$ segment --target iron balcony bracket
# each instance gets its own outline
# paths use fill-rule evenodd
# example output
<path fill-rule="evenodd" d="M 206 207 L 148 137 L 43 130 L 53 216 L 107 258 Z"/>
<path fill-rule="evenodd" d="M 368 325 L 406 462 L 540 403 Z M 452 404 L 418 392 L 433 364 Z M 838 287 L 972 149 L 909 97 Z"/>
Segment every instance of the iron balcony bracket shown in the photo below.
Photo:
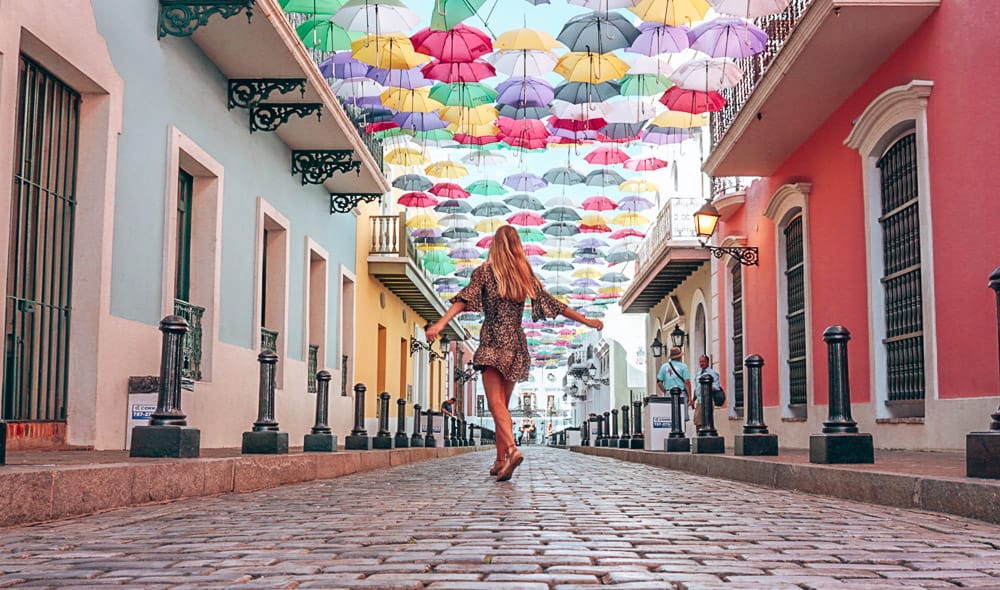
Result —
<path fill-rule="evenodd" d="M 321 120 L 323 103 L 261 103 L 249 108 L 249 127 L 250 133 L 257 131 L 275 131 L 283 124 L 287 123 L 293 115 L 303 118 L 313 114 L 317 115 L 317 120 Z"/>
<path fill-rule="evenodd" d="M 353 170 L 360 176 L 361 170 L 361 162 L 353 159 L 354 151 L 347 148 L 347 150 L 293 150 L 292 155 L 292 174 L 301 173 L 302 177 L 301 184 L 321 184 L 331 177 L 337 172 L 346 173 Z"/>
<path fill-rule="evenodd" d="M 354 209 L 360 202 L 371 203 L 381 199 L 383 195 L 380 193 L 330 193 L 330 213 L 348 213 Z"/>
<path fill-rule="evenodd" d="M 256 0 L 159 0 L 158 31 L 158 40 L 168 35 L 178 37 L 186 37 L 191 35 L 200 27 L 206 24 L 214 14 L 219 14 L 222 18 L 227 19 L 240 13 L 246 11 L 248 23 L 252 20 L 252 9 Z"/>
<path fill-rule="evenodd" d="M 286 94 L 298 89 L 302 98 L 305 96 L 306 84 L 306 78 L 266 78 L 256 79 L 240 78 L 228 80 L 228 108 L 240 107 L 249 109 L 268 99 L 274 92 Z"/>
<path fill-rule="evenodd" d="M 745 266 L 758 265 L 758 247 L 720 247 L 702 244 L 702 247 L 708 249 L 715 258 L 720 259 L 725 255 L 729 255 L 740 264 Z"/>

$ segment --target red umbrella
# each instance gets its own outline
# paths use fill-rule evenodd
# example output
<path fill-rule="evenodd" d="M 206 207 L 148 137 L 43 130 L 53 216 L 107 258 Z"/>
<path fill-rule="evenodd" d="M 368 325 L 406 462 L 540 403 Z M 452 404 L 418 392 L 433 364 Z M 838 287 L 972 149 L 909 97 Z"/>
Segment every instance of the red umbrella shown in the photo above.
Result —
<path fill-rule="evenodd" d="M 393 122 L 389 121 L 384 122 L 370 123 L 366 125 L 365 133 L 370 134 L 390 129 L 399 128 L 399 125 Z"/>
<path fill-rule="evenodd" d="M 434 197 L 426 193 L 413 191 L 415 192 L 408 192 L 399 197 L 398 202 L 401 205 L 408 207 L 414 207 L 421 208 L 432 207 L 438 204 L 438 200 Z"/>
<path fill-rule="evenodd" d="M 528 243 L 523 246 L 524 251 L 527 256 L 537 255 L 538 256 L 543 256 L 547 253 L 542 247 L 532 243 Z"/>
<path fill-rule="evenodd" d="M 726 104 L 726 99 L 718 92 L 714 91 L 706 92 L 694 90 L 685 90 L 675 86 L 667 90 L 658 101 L 672 110 L 694 114 L 720 111 Z"/>
<path fill-rule="evenodd" d="M 545 224 L 546 220 L 536 213 L 529 211 L 520 211 L 507 218 L 508 224 L 520 226 L 540 226 Z M 525 248 L 527 251 L 527 246 Z"/>
<path fill-rule="evenodd" d="M 626 162 L 629 158 L 628 154 L 619 148 L 613 147 L 598 147 L 583 157 L 588 163 L 598 165 L 605 165 L 620 164 Z"/>
<path fill-rule="evenodd" d="M 522 137 L 528 139 L 546 139 L 549 135 L 548 129 L 542 121 L 534 119 L 517 119 L 501 116 L 498 120 L 497 125 L 504 136 Z"/>
<path fill-rule="evenodd" d="M 421 72 L 425 78 L 451 83 L 458 82 L 477 82 L 496 75 L 494 67 L 485 61 L 477 60 L 469 62 L 449 62 L 433 60 L 428 64 L 422 67 Z"/>
<path fill-rule="evenodd" d="M 667 167 L 668 163 L 661 159 L 654 157 L 644 157 L 640 158 L 633 158 L 628 160 L 623 164 L 626 169 L 637 171 L 649 171 Z"/>
<path fill-rule="evenodd" d="M 552 117 L 549 122 L 552 127 L 558 129 L 563 129 L 575 132 L 594 130 L 604 127 L 607 123 L 603 118 L 597 118 L 582 120 L 564 119 Z"/>
<path fill-rule="evenodd" d="M 590 225 L 582 224 L 578 227 L 582 233 L 604 233 L 611 232 L 611 228 L 606 225 L 601 224 L 597 225 Z"/>
<path fill-rule="evenodd" d="M 423 29 L 412 35 L 410 39 L 416 52 L 428 55 L 446 62 L 470 62 L 493 51 L 492 41 L 490 37 L 478 29 L 460 23 L 448 31 L 439 31 L 428 28 Z"/>
<path fill-rule="evenodd" d="M 636 230 L 632 228 L 626 228 L 613 231 L 608 237 L 612 239 L 623 239 L 629 237 L 635 237 L 644 238 L 645 234 Z"/>
<path fill-rule="evenodd" d="M 463 199 L 468 198 L 470 194 L 460 186 L 454 183 L 436 183 L 427 191 L 430 193 L 439 197 L 450 199 Z"/>
<path fill-rule="evenodd" d="M 556 136 L 552 136 L 546 140 L 546 144 L 563 145 L 588 144 L 592 143 L 592 141 L 587 139 L 582 138 L 578 139 L 563 137 Z"/>
<path fill-rule="evenodd" d="M 455 134 L 453 138 L 457 143 L 465 145 L 475 145 L 479 146 L 497 143 L 501 141 L 500 137 L 494 135 L 476 136 L 458 133 L 460 134 Z"/>
<path fill-rule="evenodd" d="M 604 196 L 592 196 L 585 199 L 582 204 L 584 210 L 593 211 L 605 211 L 617 209 L 617 203 L 610 199 Z"/>
<path fill-rule="evenodd" d="M 488 248 L 493 240 L 493 236 L 491 234 L 480 239 L 476 244 L 477 247 L 482 248 Z"/>
<path fill-rule="evenodd" d="M 547 139 L 535 139 L 516 136 L 510 136 L 500 135 L 502 141 L 515 148 L 521 148 L 529 150 L 541 149 L 547 146 Z"/>

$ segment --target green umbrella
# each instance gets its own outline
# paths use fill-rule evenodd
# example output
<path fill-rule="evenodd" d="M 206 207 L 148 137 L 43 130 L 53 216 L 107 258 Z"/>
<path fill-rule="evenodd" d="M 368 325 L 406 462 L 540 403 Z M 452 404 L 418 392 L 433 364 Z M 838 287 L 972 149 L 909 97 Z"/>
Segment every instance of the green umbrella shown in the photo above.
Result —
<path fill-rule="evenodd" d="M 671 81 L 665 76 L 652 74 L 629 74 L 623 77 L 620 89 L 621 96 L 649 96 L 661 94 L 673 85 Z"/>
<path fill-rule="evenodd" d="M 524 241 L 529 243 L 543 241 L 548 238 L 537 228 L 533 227 L 518 227 L 517 230 L 523 243 Z"/>
<path fill-rule="evenodd" d="M 498 95 L 496 91 L 483 84 L 476 82 L 465 83 L 457 82 L 453 83 L 443 83 L 433 86 L 429 93 L 429 97 L 447 106 L 458 106 L 473 107 L 494 102 Z"/>
<path fill-rule="evenodd" d="M 435 130 L 406 132 L 418 140 L 431 141 L 445 141 L 453 139 L 453 133 L 444 129 L 439 129 Z"/>
<path fill-rule="evenodd" d="M 331 15 L 342 7 L 345 0 L 279 0 L 279 4 L 285 12 L 310 14 L 319 15 Z"/>
<path fill-rule="evenodd" d="M 477 180 L 468 185 L 465 190 L 471 194 L 490 196 L 502 195 L 508 192 L 507 188 L 497 181 L 491 180 Z"/>
<path fill-rule="evenodd" d="M 444 275 L 449 274 L 455 270 L 456 266 L 448 256 L 446 252 L 440 251 L 431 251 L 425 253 L 421 258 L 421 262 L 424 268 L 430 273 L 438 275 Z"/>
<path fill-rule="evenodd" d="M 391 137 L 395 137 L 400 136 L 405 134 L 402 129 L 398 128 L 391 128 L 372 133 L 372 137 L 373 136 L 379 139 L 383 139 Z"/>
<path fill-rule="evenodd" d="M 477 10 L 485 4 L 485 0 L 435 0 L 433 12 L 431 19 L 431 30 L 446 31 L 475 14 Z"/>
<path fill-rule="evenodd" d="M 332 52 L 351 49 L 351 42 L 361 37 L 363 33 L 355 32 L 349 32 L 330 21 L 330 15 L 318 15 L 297 26 L 296 31 L 299 37 L 307 48 L 317 49 L 326 52 Z"/>

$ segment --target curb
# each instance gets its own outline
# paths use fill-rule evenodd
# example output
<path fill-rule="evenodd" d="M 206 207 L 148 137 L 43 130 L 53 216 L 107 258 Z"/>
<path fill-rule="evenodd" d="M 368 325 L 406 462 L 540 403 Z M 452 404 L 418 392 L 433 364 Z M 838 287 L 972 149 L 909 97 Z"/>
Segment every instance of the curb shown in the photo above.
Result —
<path fill-rule="evenodd" d="M 925 476 L 871 471 L 859 471 L 824 465 L 776 462 L 772 460 L 726 455 L 699 455 L 651 451 L 575 446 L 570 451 L 591 455 L 607 457 L 700 475 L 749 483 L 769 487 L 905 509 L 923 510 L 959 516 L 1000 525 L 1000 481 Z"/>
<path fill-rule="evenodd" d="M 245 455 L 225 458 L 165 459 L 150 461 L 23 468 L 0 473 L 0 497 L 6 500 L 0 510 L 0 528 L 87 515 L 114 509 L 158 503 L 187 498 L 253 491 L 288 484 L 340 477 L 346 475 L 492 449 L 492 445 L 484 446 L 400 449 L 364 451 L 340 451 L 333 453 L 296 453 L 285 455 Z"/>

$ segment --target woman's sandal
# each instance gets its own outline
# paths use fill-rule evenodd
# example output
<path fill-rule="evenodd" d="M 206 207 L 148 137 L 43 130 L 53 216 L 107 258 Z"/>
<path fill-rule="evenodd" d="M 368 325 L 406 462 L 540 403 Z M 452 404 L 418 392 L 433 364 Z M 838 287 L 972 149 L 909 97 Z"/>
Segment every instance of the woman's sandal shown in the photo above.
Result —
<path fill-rule="evenodd" d="M 505 459 L 497 459 L 491 468 L 489 472 L 490 476 L 497 476 L 505 463 Z"/>
<path fill-rule="evenodd" d="M 507 459 L 503 466 L 498 473 L 496 479 L 497 482 L 501 482 L 510 480 L 516 468 L 522 463 L 524 458 L 521 452 L 515 448 L 513 451 L 508 454 Z"/>

